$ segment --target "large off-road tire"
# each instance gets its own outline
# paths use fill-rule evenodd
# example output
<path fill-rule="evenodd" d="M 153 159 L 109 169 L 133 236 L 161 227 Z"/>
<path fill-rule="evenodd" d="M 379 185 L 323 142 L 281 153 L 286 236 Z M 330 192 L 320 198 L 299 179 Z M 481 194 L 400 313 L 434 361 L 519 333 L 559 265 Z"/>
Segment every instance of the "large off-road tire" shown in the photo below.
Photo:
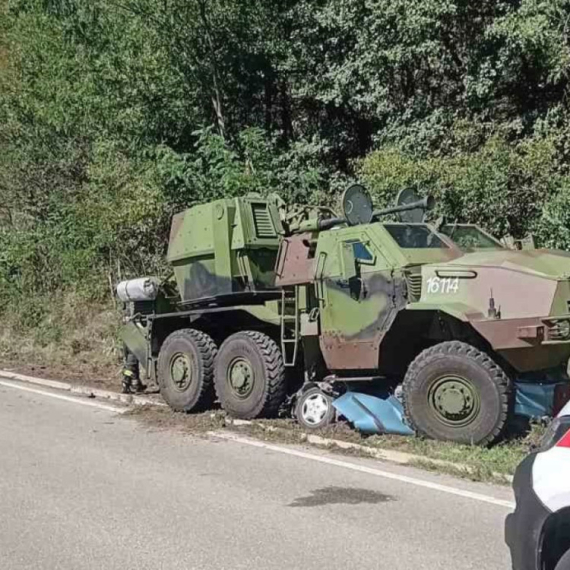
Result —
<path fill-rule="evenodd" d="M 319 429 L 331 425 L 336 420 L 336 411 L 333 405 L 333 398 L 318 387 L 311 387 L 303 392 L 298 396 L 295 408 L 295 417 L 298 423 L 305 429 Z"/>
<path fill-rule="evenodd" d="M 215 392 L 213 387 L 214 363 L 217 352 L 216 345 L 210 336 L 201 331 L 193 329 L 181 329 L 169 335 L 164 342 L 159 352 L 157 376 L 161 394 L 168 405 L 175 411 L 188 412 L 203 411 L 213 404 Z"/>
<path fill-rule="evenodd" d="M 511 383 L 504 370 L 485 353 L 470 345 L 459 341 L 451 341 L 435 345 L 419 354 L 409 367 L 403 383 L 404 404 L 407 417 L 413 428 L 421 435 L 440 440 L 446 440 L 469 444 L 488 445 L 499 439 L 507 421 L 511 395 Z"/>
<path fill-rule="evenodd" d="M 271 417 L 276 415 L 286 396 L 286 388 L 285 369 L 280 348 L 270 337 L 263 333 L 255 331 L 244 331 L 232 335 L 226 339 L 220 348 L 215 365 L 215 389 L 222 406 L 229 414 L 236 418 L 249 419 L 260 417 Z"/>

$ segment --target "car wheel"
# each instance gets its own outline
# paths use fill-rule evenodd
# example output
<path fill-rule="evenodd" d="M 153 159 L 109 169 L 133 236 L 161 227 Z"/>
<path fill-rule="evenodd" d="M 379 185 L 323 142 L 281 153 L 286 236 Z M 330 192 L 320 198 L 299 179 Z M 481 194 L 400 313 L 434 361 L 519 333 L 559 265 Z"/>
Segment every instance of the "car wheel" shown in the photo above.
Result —
<path fill-rule="evenodd" d="M 321 390 L 317 386 L 307 390 L 298 397 L 295 409 L 295 416 L 299 424 L 307 429 L 317 429 L 325 427 L 333 423 L 336 417 L 336 412 L 332 404 L 333 400 L 332 397 Z"/>
<path fill-rule="evenodd" d="M 555 568 L 555 570 L 570 570 L 570 550 L 568 550 L 565 554 L 559 561 Z"/>

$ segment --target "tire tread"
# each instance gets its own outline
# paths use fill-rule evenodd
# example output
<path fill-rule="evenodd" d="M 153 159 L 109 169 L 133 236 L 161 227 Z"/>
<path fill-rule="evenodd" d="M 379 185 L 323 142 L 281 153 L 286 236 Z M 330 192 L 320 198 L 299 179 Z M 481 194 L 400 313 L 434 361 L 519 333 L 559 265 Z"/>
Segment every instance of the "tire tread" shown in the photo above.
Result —
<path fill-rule="evenodd" d="M 265 399 L 261 408 L 257 413 L 249 415 L 249 419 L 256 417 L 272 417 L 276 415 L 286 396 L 286 392 L 287 386 L 285 374 L 285 369 L 281 350 L 275 341 L 265 333 L 259 331 L 245 330 L 228 337 L 224 343 L 241 336 L 246 338 L 256 345 L 259 350 L 267 375 L 266 381 Z M 218 382 L 214 381 L 215 386 L 218 399 L 222 400 L 222 390 L 218 387 Z M 223 350 L 224 346 L 223 344 L 220 350 Z"/>
<path fill-rule="evenodd" d="M 418 376 L 421 369 L 435 360 L 444 356 L 458 356 L 468 358 L 476 362 L 486 371 L 498 389 L 501 402 L 501 415 L 494 430 L 486 437 L 477 443 L 481 445 L 489 445 L 497 441 L 503 434 L 509 414 L 512 388 L 510 379 L 501 367 L 486 353 L 471 345 L 461 341 L 447 341 L 435 345 L 421 352 L 413 361 L 409 367 L 403 382 L 403 401 L 405 414 L 412 428 L 420 435 L 427 437 L 430 436 L 415 424 L 409 406 L 409 395 L 417 388 Z"/>
<path fill-rule="evenodd" d="M 168 404 L 174 411 L 187 413 L 194 412 L 205 411 L 213 404 L 215 395 L 214 388 L 214 364 L 218 349 L 212 338 L 204 332 L 197 329 L 187 328 L 185 329 L 180 329 L 170 334 L 163 343 L 158 359 L 158 369 L 160 370 L 161 356 L 165 355 L 170 344 L 180 339 L 184 339 L 194 344 L 197 349 L 199 355 L 202 363 L 203 375 L 202 382 L 200 382 L 200 392 L 194 406 L 180 406 Z"/>

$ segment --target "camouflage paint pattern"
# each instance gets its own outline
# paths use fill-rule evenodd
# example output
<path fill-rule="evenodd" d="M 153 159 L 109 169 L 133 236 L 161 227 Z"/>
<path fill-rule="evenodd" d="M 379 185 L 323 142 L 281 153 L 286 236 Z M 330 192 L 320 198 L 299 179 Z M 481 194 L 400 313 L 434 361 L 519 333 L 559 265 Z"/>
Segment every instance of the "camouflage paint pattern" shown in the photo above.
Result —
<path fill-rule="evenodd" d="M 275 201 L 254 196 L 220 200 L 188 209 L 173 218 L 167 258 L 174 270 L 180 301 L 175 310 L 223 304 L 246 312 L 260 321 L 278 327 L 282 313 L 291 314 L 292 304 L 280 308 L 278 301 L 254 297 L 259 292 L 274 292 L 277 296 L 281 290 L 303 292 L 302 300 L 298 301 L 303 333 L 318 343 L 326 366 L 331 371 L 378 370 L 382 347 L 399 315 L 431 314 L 436 322 L 443 314 L 477 334 L 519 372 L 532 371 L 566 364 L 570 355 L 570 253 L 555 251 L 501 249 L 497 243 L 492 248 L 467 251 L 450 237 L 444 236 L 429 226 L 375 222 L 352 227 L 341 224 L 318 232 L 319 220 L 299 219 L 296 229 L 286 233 Z M 416 227 L 429 234 L 427 243 L 419 247 L 401 245 L 395 235 Z M 131 327 L 124 336 L 142 355 L 140 335 Z M 244 306 L 234 294 L 254 294 Z M 401 342 L 420 333 L 412 327 Z"/>
<path fill-rule="evenodd" d="M 123 342 L 136 357 L 142 367 L 146 370 L 148 366 L 148 361 L 150 356 L 148 348 L 149 347 L 147 339 L 147 328 L 138 321 L 132 320 L 129 322 L 125 323 L 121 329 L 121 339 Z"/>
<path fill-rule="evenodd" d="M 376 237 L 372 227 L 363 226 L 344 228 L 334 231 L 324 232 L 320 235 L 316 252 L 318 273 L 317 278 L 321 284 L 319 296 L 320 300 L 321 331 L 320 344 L 324 359 L 330 370 L 352 369 L 356 370 L 377 369 L 380 343 L 399 310 L 405 305 L 405 293 L 402 284 L 402 275 L 395 272 L 389 260 L 377 246 Z"/>
<path fill-rule="evenodd" d="M 437 314 L 447 314 L 471 327 L 517 370 L 523 372 L 565 365 L 570 357 L 570 254 L 556 251 L 491 249 L 465 253 L 451 240 L 442 236 L 443 248 L 407 249 L 400 247 L 388 233 L 385 224 L 375 223 L 354 227 L 345 227 L 321 233 L 318 239 L 315 279 L 320 293 L 321 328 L 320 345 L 326 364 L 332 370 L 374 370 L 380 366 L 379 356 L 382 342 L 400 311 L 427 311 Z M 368 259 L 358 259 L 358 254 L 347 264 L 352 268 L 347 273 L 342 244 L 355 243 L 369 251 Z M 569 332 L 566 337 L 552 336 L 551 331 L 560 320 L 564 322 L 562 329 Z"/>
<path fill-rule="evenodd" d="M 570 255 L 566 252 L 539 250 L 515 251 L 506 249 L 468 253 L 445 264 L 427 264 L 422 267 L 422 294 L 419 302 L 407 307 L 412 310 L 432 310 L 436 308 L 468 322 L 482 337 L 516 369 L 522 372 L 552 367 L 564 363 L 570 356 L 570 338 L 552 338 L 553 324 L 558 320 L 570 322 Z M 498 312 L 494 317 L 491 302 Z"/>
<path fill-rule="evenodd" d="M 279 252 L 275 269 L 276 279 L 274 284 L 278 287 L 285 287 L 310 283 L 314 280 L 315 268 L 315 251 L 317 240 L 317 235 L 309 232 L 305 232 L 283 238 L 280 245 Z"/>
<path fill-rule="evenodd" d="M 188 303 L 239 292 L 263 290 L 274 287 L 274 266 L 280 241 L 278 233 L 281 229 L 275 205 L 269 201 L 255 198 L 225 199 L 191 208 L 174 216 L 172 224 L 167 259 L 173 267 L 182 302 Z"/>

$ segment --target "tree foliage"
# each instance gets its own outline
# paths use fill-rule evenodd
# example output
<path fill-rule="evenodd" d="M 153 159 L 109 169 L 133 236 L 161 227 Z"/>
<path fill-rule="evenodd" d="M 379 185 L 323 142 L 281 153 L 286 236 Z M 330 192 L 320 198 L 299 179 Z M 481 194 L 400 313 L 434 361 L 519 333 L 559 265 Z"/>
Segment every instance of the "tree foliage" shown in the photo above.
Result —
<path fill-rule="evenodd" d="M 249 191 L 278 191 L 289 200 L 332 203 L 345 182 L 358 177 L 368 184 L 379 204 L 390 202 L 403 186 L 436 194 L 441 212 L 451 219 L 476 221 L 497 235 L 535 233 L 544 246 L 570 248 L 570 206 L 568 80 L 570 71 L 569 0 L 270 0 L 0 0 L 0 295 L 43 295 L 67 287 L 84 287 L 99 293 L 120 276 L 161 270 L 170 214 L 184 207 L 221 196 L 239 196 Z"/>

